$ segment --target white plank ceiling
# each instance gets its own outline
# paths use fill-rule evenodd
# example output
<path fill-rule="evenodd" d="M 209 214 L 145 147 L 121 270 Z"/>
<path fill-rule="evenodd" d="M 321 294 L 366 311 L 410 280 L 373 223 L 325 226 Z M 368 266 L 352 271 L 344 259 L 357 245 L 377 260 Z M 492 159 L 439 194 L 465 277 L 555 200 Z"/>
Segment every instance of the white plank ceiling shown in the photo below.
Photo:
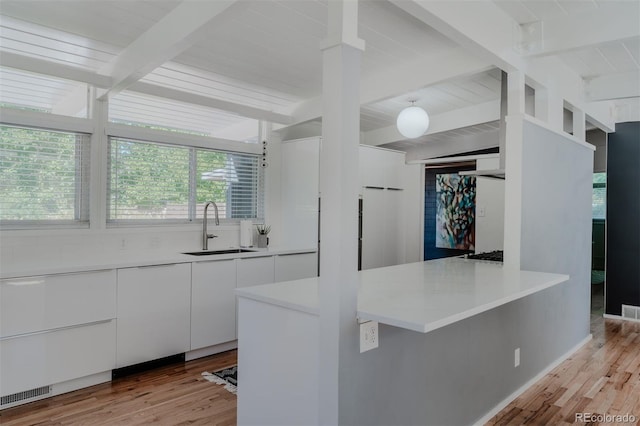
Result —
<path fill-rule="evenodd" d="M 139 85 L 112 95 L 110 111 L 114 120 L 169 125 L 172 120 L 181 121 L 175 127 L 212 135 L 232 135 L 232 129 L 252 129 L 261 114 L 274 113 L 286 118 L 292 116 L 299 106 L 321 96 L 321 52 L 318 47 L 326 34 L 327 0 L 243 0 L 234 3 L 214 17 L 196 32 L 197 38 L 182 49 L 169 61 L 139 77 Z M 162 28 L 163 20 L 183 3 L 179 0 L 102 0 L 80 1 L 52 0 L 2 0 L 0 11 L 0 102 L 51 111 L 78 90 L 79 83 L 65 80 L 64 75 L 48 76 L 48 63 L 85 71 L 98 75 L 128 47 L 153 27 Z M 366 43 L 362 66 L 362 81 L 391 76 L 398 69 L 437 61 L 460 46 L 387 0 L 360 1 L 359 35 Z M 397 114 L 413 99 L 434 117 L 497 101 L 500 96 L 500 70 L 490 66 L 483 70 L 403 90 L 362 105 L 361 131 L 374 132 L 394 125 Z M 603 31 L 602 42 L 537 54 L 559 58 L 592 89 L 594 100 L 606 99 L 605 77 L 631 80 L 640 74 L 640 19 L 637 34 L 611 41 Z M 606 12 L 616 0 L 494 0 L 497 9 L 511 18 L 515 26 L 539 22 L 554 23 Z M 143 87 L 158 87 L 192 96 L 197 105 L 157 98 Z M 456 136 L 456 132 L 443 135 L 428 135 L 417 141 L 388 140 L 385 146 L 403 149 Z M 485 132 L 496 125 L 479 123 L 465 127 L 464 132 Z M 617 91 L 616 100 L 638 102 L 638 96 L 632 89 L 626 97 Z M 40 60 L 23 67 L 22 57 Z"/>

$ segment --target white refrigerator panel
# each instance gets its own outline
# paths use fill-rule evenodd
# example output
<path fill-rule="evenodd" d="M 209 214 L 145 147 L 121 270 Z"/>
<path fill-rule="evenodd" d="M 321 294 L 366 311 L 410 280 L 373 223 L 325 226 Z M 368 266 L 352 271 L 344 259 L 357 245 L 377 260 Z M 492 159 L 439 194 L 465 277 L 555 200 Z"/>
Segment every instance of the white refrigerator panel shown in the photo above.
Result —
<path fill-rule="evenodd" d="M 293 141 L 283 142 L 281 150 L 282 160 L 281 178 L 282 186 L 282 223 L 283 245 L 288 247 L 305 248 L 316 248 L 318 241 L 319 155 L 320 143 L 319 138 L 312 138 Z"/>

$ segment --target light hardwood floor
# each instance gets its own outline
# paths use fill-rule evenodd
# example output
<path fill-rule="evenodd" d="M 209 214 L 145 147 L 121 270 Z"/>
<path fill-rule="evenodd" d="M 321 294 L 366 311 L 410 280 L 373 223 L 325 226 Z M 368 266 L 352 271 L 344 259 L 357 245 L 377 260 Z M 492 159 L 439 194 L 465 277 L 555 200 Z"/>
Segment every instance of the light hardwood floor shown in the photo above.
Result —
<path fill-rule="evenodd" d="M 183 424 L 234 425 L 236 421 L 236 396 L 201 377 L 203 371 L 213 371 L 235 364 L 237 356 L 236 350 L 182 364 L 173 365 L 115 380 L 111 382 L 10 409 L 0 411 L 0 425 L 71 424 L 92 425 Z M 491 420 L 487 425 L 552 425 L 575 424 L 575 414 L 583 412 L 614 415 L 633 414 L 636 418 L 635 424 L 640 424 L 640 324 L 614 320 L 605 320 L 596 314 L 592 319 L 593 340 L 515 400 Z"/>
<path fill-rule="evenodd" d="M 516 399 L 486 424 L 488 425 L 519 425 L 620 424 L 640 424 L 640 323 L 605 319 L 600 318 L 592 322 L 593 339 L 577 352 Z M 576 417 L 576 413 L 587 413 L 613 416 L 626 414 L 635 416 L 635 421 L 631 423 L 613 422 L 580 422 Z"/>
<path fill-rule="evenodd" d="M 204 379 L 200 374 L 205 371 L 211 372 L 236 364 L 237 353 L 235 350 L 185 363 L 175 364 L 113 380 L 112 382 L 99 385 L 24 405 L 0 411 L 0 424 L 4 426 L 15 425 L 131 425 L 151 424 L 168 425 L 184 424 L 207 425 L 236 425 L 236 396 L 224 389 L 223 385 L 217 385 Z"/>

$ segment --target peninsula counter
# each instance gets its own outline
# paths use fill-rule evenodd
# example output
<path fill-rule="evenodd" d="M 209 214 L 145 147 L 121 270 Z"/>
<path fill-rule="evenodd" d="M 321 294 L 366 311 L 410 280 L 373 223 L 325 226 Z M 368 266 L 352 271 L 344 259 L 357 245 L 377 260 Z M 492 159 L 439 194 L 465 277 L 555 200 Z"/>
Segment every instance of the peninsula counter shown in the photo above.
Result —
<path fill-rule="evenodd" d="M 411 396 L 420 406 L 427 407 L 446 397 L 449 388 L 468 392 L 476 387 L 476 374 L 463 370 L 492 371 L 494 360 L 487 359 L 487 353 L 496 352 L 495 358 L 513 365 L 513 349 L 506 351 L 505 347 L 523 347 L 523 357 L 528 357 L 526 344 L 511 342 L 514 331 L 489 330 L 486 323 L 493 324 L 501 318 L 506 322 L 499 327 L 509 328 L 519 322 L 512 318 L 521 307 L 511 304 L 553 288 L 558 288 L 569 279 L 569 275 L 509 270 L 497 263 L 457 258 L 449 258 L 367 270 L 359 273 L 357 317 L 361 321 L 373 320 L 381 323 L 379 348 L 362 354 L 353 372 L 355 380 L 364 379 L 356 387 L 360 396 L 351 402 L 356 412 L 367 401 L 366 394 L 374 391 L 382 399 L 388 418 L 378 420 L 402 424 L 427 419 L 427 414 L 415 411 L 404 419 L 394 412 L 408 402 L 402 391 L 395 393 L 397 399 L 384 397 L 379 389 L 380 377 L 387 377 L 385 388 L 413 389 Z M 318 278 L 306 279 L 238 289 L 236 293 L 239 299 L 239 367 L 238 424 L 318 424 L 318 360 L 322 352 L 318 342 Z M 484 403 L 479 397 L 479 406 L 457 410 L 475 422 L 501 401 L 497 396 Z M 451 377 L 452 383 L 445 384 L 436 375 L 452 368 L 463 375 L 461 379 Z M 457 417 L 454 412 L 450 418 L 428 417 L 434 421 L 446 423 Z M 469 352 L 469 345 L 476 346 L 478 358 L 474 363 Z M 394 359 L 402 364 L 395 373 L 390 373 Z M 408 386 L 403 377 L 410 381 L 420 380 L 416 385 Z M 484 335 L 489 342 L 475 343 Z"/>

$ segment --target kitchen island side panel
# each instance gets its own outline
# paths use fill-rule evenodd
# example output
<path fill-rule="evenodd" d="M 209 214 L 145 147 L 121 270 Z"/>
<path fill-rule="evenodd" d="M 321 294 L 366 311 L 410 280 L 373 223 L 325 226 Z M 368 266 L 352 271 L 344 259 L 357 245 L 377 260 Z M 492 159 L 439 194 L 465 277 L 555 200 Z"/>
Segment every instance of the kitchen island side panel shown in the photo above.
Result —
<path fill-rule="evenodd" d="M 561 297 L 567 283 L 563 283 L 472 317 L 425 334 L 381 324 L 379 331 L 379 348 L 358 355 L 359 359 L 344 373 L 348 378 L 341 389 L 340 424 L 377 425 L 466 425 L 474 424 L 564 354 L 551 358 L 543 348 L 554 343 L 556 324 L 550 308 L 553 300 Z M 519 367 L 514 367 L 514 351 L 520 347 L 521 362 Z"/>
<path fill-rule="evenodd" d="M 590 332 L 590 282 L 592 235 L 592 173 L 594 151 L 590 145 L 578 142 L 571 136 L 557 133 L 525 120 L 524 124 L 522 189 L 521 269 L 567 274 L 571 277 L 559 298 L 551 302 L 550 313 L 557 324 L 556 337 L 546 349 L 550 355 L 562 353 L 585 338 Z"/>

